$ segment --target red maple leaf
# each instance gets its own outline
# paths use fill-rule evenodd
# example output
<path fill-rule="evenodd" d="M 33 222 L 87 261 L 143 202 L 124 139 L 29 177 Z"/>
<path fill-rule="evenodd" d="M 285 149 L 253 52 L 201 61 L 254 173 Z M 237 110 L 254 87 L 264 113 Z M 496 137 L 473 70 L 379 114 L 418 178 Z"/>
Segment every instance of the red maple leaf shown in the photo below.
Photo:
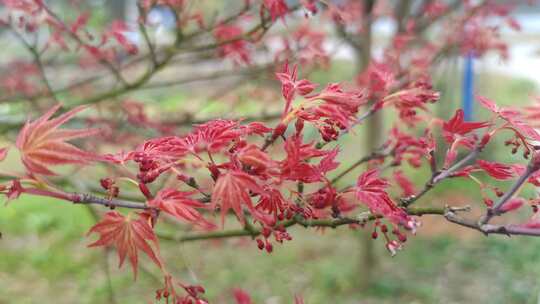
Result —
<path fill-rule="evenodd" d="M 237 121 L 220 119 L 216 119 L 207 122 L 203 124 L 197 125 L 191 133 L 183 138 L 183 146 L 189 151 L 196 153 L 206 150 L 212 153 L 218 152 L 230 146 L 235 141 L 239 141 L 242 137 L 255 134 L 262 135 L 270 131 L 270 129 L 266 128 L 263 124 L 257 123 L 251 123 L 247 125 L 242 125 Z"/>
<path fill-rule="evenodd" d="M 357 90 L 344 90 L 339 83 L 333 83 L 326 86 L 322 91 L 315 95 L 306 97 L 309 102 L 303 106 L 294 110 L 289 116 L 296 116 L 310 122 L 318 122 L 322 121 L 327 125 L 341 129 L 347 129 L 352 126 L 357 119 L 357 115 L 359 107 L 367 103 L 366 96 L 363 91 Z M 314 124 L 319 126 L 319 123 Z"/>
<path fill-rule="evenodd" d="M 207 208 L 207 206 L 199 201 L 191 198 L 192 192 L 185 192 L 172 189 L 163 189 L 158 192 L 154 199 L 148 201 L 148 206 L 155 207 L 177 218 L 187 221 L 204 228 L 213 228 L 214 224 L 204 219 L 200 213 L 196 208 Z"/>
<path fill-rule="evenodd" d="M 276 165 L 274 161 L 268 156 L 268 154 L 263 151 L 257 146 L 252 144 L 248 144 L 238 152 L 237 156 L 239 161 L 244 165 L 250 166 L 253 168 L 261 170 L 265 170 Z"/>
<path fill-rule="evenodd" d="M 535 112 L 534 107 L 525 108 L 525 112 L 523 114 L 516 110 L 511 108 L 506 108 L 497 106 L 493 101 L 487 98 L 478 95 L 478 99 L 481 105 L 495 114 L 509 123 L 509 128 L 514 130 L 517 136 L 523 138 L 524 142 L 526 137 L 537 141 L 540 140 L 540 135 L 530 123 L 534 123 Z"/>
<path fill-rule="evenodd" d="M 394 179 L 398 185 L 402 190 L 402 195 L 407 197 L 415 194 L 416 192 L 414 184 L 401 170 L 396 170 L 393 174 Z"/>
<path fill-rule="evenodd" d="M 462 109 L 458 109 L 453 117 L 449 120 L 443 123 L 443 127 L 444 135 L 445 139 L 449 142 L 454 142 L 454 135 L 465 135 L 475 130 L 487 127 L 490 124 L 487 122 L 468 122 L 464 120 L 464 113 Z"/>
<path fill-rule="evenodd" d="M 274 21 L 278 18 L 282 18 L 282 20 L 287 13 L 288 13 L 289 9 L 286 3 L 286 1 L 282 0 L 264 0 L 263 2 L 263 6 L 269 11 L 272 21 Z"/>
<path fill-rule="evenodd" d="M 267 187 L 264 192 L 261 196 L 256 206 L 256 209 L 263 211 L 266 213 L 274 215 L 274 219 L 278 219 L 279 216 L 284 217 L 284 213 L 289 207 L 291 203 L 287 200 L 286 200 L 278 189 Z"/>
<path fill-rule="evenodd" d="M 363 203 L 375 214 L 380 214 L 396 225 L 402 225 L 408 229 L 410 229 L 414 232 L 418 224 L 415 219 L 411 217 L 402 209 L 397 206 L 388 195 L 385 189 L 390 185 L 388 181 L 379 177 L 379 173 L 377 169 L 372 169 L 360 175 L 357 181 L 356 192 L 356 196 L 359 201 Z"/>
<path fill-rule="evenodd" d="M 487 109 L 488 110 L 506 120 L 511 119 L 520 115 L 519 111 L 516 110 L 511 108 L 504 107 L 500 107 L 493 101 L 485 97 L 481 96 L 477 96 L 477 100 L 479 101 L 480 105 Z"/>
<path fill-rule="evenodd" d="M 357 181 L 357 190 L 356 195 L 359 200 L 365 202 L 376 202 L 382 195 L 386 195 L 385 189 L 390 185 L 387 180 L 378 177 L 378 170 L 372 169 L 360 175 Z"/>
<path fill-rule="evenodd" d="M 282 85 L 282 94 L 286 101 L 285 109 L 283 114 L 286 115 L 294 98 L 296 93 L 297 93 L 303 96 L 310 93 L 315 89 L 317 85 L 305 79 L 298 81 L 298 66 L 294 65 L 291 70 L 289 67 L 288 63 L 285 63 L 283 70 L 283 72 L 277 73 L 276 72 L 276 76 L 280 81 Z"/>
<path fill-rule="evenodd" d="M 386 95 L 389 91 L 396 81 L 395 73 L 390 65 L 376 61 L 377 60 L 372 60 L 369 64 L 368 68 L 363 72 L 358 75 L 356 81 L 359 86 L 368 88 L 372 97 L 376 95 Z"/>
<path fill-rule="evenodd" d="M 241 39 L 244 31 L 239 26 L 235 25 L 219 24 L 214 31 L 214 35 L 220 46 L 218 49 L 219 56 L 223 58 L 231 58 L 235 64 L 250 64 L 251 60 L 251 56 L 248 41 Z"/>
<path fill-rule="evenodd" d="M 246 173 L 238 170 L 234 170 L 234 169 L 220 175 L 214 187 L 212 195 L 211 208 L 215 209 L 219 205 L 221 209 L 222 225 L 224 224 L 225 216 L 229 209 L 233 209 L 242 224 L 245 222 L 242 207 L 243 204 L 253 211 L 254 209 L 251 201 L 250 190 L 256 193 L 262 193 L 263 189 L 259 186 L 253 177 Z"/>
<path fill-rule="evenodd" d="M 48 175 L 55 175 L 55 173 L 49 170 L 46 166 L 68 164 L 79 164 L 84 165 L 97 158 L 93 153 L 84 151 L 66 142 L 68 140 L 80 138 L 95 135 L 100 130 L 94 129 L 80 129 L 76 130 L 64 129 L 57 129 L 63 124 L 71 119 L 76 114 L 86 108 L 85 106 L 80 106 L 53 119 L 50 119 L 55 112 L 60 108 L 60 105 L 56 105 L 41 117 L 32 122 L 28 121 L 21 130 L 16 141 L 16 146 L 21 153 L 21 158 L 24 165 L 30 173 Z"/>
<path fill-rule="evenodd" d="M 512 167 L 511 166 L 495 162 L 491 162 L 483 160 L 478 160 L 477 163 L 479 167 L 487 173 L 487 174 L 496 179 L 503 180 L 509 179 L 513 177 L 514 175 L 514 171 Z"/>
<path fill-rule="evenodd" d="M 317 149 L 313 143 L 304 143 L 301 135 L 297 134 L 286 139 L 284 148 L 287 155 L 285 159 L 279 162 L 281 172 L 280 173 L 280 178 L 287 180 L 301 181 L 307 183 L 311 183 L 321 181 L 327 172 L 335 169 L 338 165 L 335 159 L 339 151 L 337 148 L 332 150 L 325 150 Z M 323 157 L 318 165 L 307 163 L 309 159 Z"/>
<path fill-rule="evenodd" d="M 143 213 L 138 213 L 138 218 L 134 219 L 130 216 L 125 216 L 115 211 L 111 211 L 106 213 L 103 219 L 89 230 L 88 234 L 95 233 L 100 234 L 100 238 L 95 242 L 88 245 L 88 247 L 107 246 L 113 246 L 117 249 L 119 260 L 119 267 L 121 267 L 127 255 L 133 269 L 135 280 L 137 276 L 138 250 L 142 251 L 157 265 L 161 268 L 162 264 L 159 255 L 159 247 L 158 240 L 150 224 L 148 215 Z M 153 246 L 149 244 L 149 240 Z"/>

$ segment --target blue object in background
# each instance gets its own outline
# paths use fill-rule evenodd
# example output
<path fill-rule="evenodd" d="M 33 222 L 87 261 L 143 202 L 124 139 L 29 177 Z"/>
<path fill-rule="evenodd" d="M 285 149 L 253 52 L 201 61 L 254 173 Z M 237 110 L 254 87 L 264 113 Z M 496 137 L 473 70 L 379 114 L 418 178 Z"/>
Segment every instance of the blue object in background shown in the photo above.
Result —
<path fill-rule="evenodd" d="M 462 108 L 464 112 L 464 120 L 468 121 L 472 120 L 473 112 L 474 88 L 474 61 L 473 63 L 474 57 L 472 53 L 466 56 L 464 65 L 464 71 L 462 92 L 463 96 L 462 103 Z"/>

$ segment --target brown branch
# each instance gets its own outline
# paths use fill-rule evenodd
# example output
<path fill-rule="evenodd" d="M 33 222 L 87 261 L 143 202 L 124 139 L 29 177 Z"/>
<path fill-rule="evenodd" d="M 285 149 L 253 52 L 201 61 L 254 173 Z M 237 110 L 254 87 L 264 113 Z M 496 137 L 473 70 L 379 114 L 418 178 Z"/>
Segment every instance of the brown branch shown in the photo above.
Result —
<path fill-rule="evenodd" d="M 242 237 L 249 236 L 254 238 L 262 233 L 261 229 L 256 229 L 252 228 L 251 230 L 241 229 L 211 232 L 186 235 L 179 235 L 164 233 L 162 232 L 157 234 L 160 239 L 178 242 L 184 242 L 214 239 L 221 239 L 235 237 Z M 295 225 L 299 225 L 306 228 L 311 227 L 319 227 L 336 228 L 340 226 L 354 224 L 359 224 L 374 220 L 380 216 L 370 214 L 366 217 L 360 218 L 348 218 L 326 219 L 317 219 L 307 220 L 297 216 L 293 219 L 282 222 L 278 225 L 287 228 Z M 424 207 L 422 208 L 411 208 L 407 209 L 407 213 L 414 216 L 431 215 L 444 215 L 445 208 L 429 207 Z"/>
<path fill-rule="evenodd" d="M 250 40 L 253 35 L 259 32 L 261 36 L 265 34 L 275 23 L 271 21 L 270 16 L 264 16 L 259 23 L 247 31 L 241 34 L 231 38 L 202 45 L 194 46 L 187 48 L 176 48 L 177 51 L 188 52 L 197 52 L 209 50 L 218 48 L 225 45 L 243 40 Z M 300 8 L 300 4 L 289 8 L 289 13 L 293 12 Z"/>
<path fill-rule="evenodd" d="M 154 46 L 151 42 L 145 24 L 147 16 L 146 16 L 142 6 L 140 3 L 137 3 L 137 7 L 139 14 L 139 15 L 142 19 L 143 20 L 139 20 L 138 24 L 139 30 L 141 33 L 148 49 L 151 60 L 154 67 L 158 65 L 157 57 L 155 51 Z"/>
<path fill-rule="evenodd" d="M 213 25 L 206 28 L 196 31 L 195 31 L 184 36 L 184 39 L 188 41 L 199 36 L 203 34 L 212 32 L 218 25 L 227 24 L 228 24 L 236 20 L 243 15 L 249 11 L 251 7 L 251 5 L 250 1 L 245 1 L 243 7 L 237 12 L 216 22 L 217 19 L 216 19 L 208 23 Z"/>
<path fill-rule="evenodd" d="M 52 98 L 53 98 L 55 102 L 59 102 L 50 83 L 46 74 L 42 60 L 41 55 L 37 48 L 37 45 L 32 45 L 14 28 L 9 23 L 9 27 L 14 35 L 21 43 L 27 50 L 32 56 L 40 74 L 41 79 L 47 90 L 47 94 Z"/>
<path fill-rule="evenodd" d="M 262 28 L 264 33 L 269 29 L 269 25 L 265 24 L 269 21 L 265 19 L 264 20 L 247 32 L 231 39 L 222 41 L 216 43 L 203 46 L 198 46 L 191 49 L 183 49 L 178 47 L 180 41 L 177 41 L 174 46 L 165 50 L 165 58 L 160 62 L 153 66 L 153 68 L 149 69 L 133 83 L 125 83 L 124 86 L 96 95 L 86 99 L 83 99 L 71 104 L 72 106 L 75 105 L 95 103 L 108 99 L 117 97 L 134 90 L 140 88 L 144 85 L 159 71 L 165 67 L 174 56 L 181 52 L 190 51 L 199 51 L 215 49 L 225 44 L 244 39 L 245 39 Z M 178 39 L 182 38 L 180 35 Z"/>
<path fill-rule="evenodd" d="M 139 202 L 117 199 L 110 199 L 96 196 L 96 195 L 85 193 L 70 193 L 67 194 L 69 202 L 70 200 L 75 204 L 93 204 L 102 205 L 109 208 L 122 207 L 120 208 L 138 209 L 142 210 L 151 209 L 146 204 Z"/>
<path fill-rule="evenodd" d="M 250 68 L 238 71 L 234 70 L 221 70 L 210 73 L 200 75 L 196 75 L 189 77 L 173 80 L 163 81 L 150 83 L 144 87 L 139 89 L 141 90 L 160 89 L 166 87 L 176 86 L 188 84 L 195 82 L 204 81 L 209 81 L 225 77 L 238 76 L 248 76 L 262 72 L 268 69 L 271 65 L 267 65 L 260 67 Z"/>
<path fill-rule="evenodd" d="M 456 213 L 451 211 L 446 211 L 444 217 L 449 221 L 456 224 L 479 231 L 486 235 L 493 234 L 503 234 L 508 236 L 515 235 L 540 236 L 540 229 L 535 228 L 531 228 L 512 224 L 504 225 L 482 224 L 478 222 L 471 220 L 462 218 L 456 215 Z"/>
<path fill-rule="evenodd" d="M 468 207 L 464 208 L 444 207 L 446 208 L 434 207 L 419 207 L 415 208 L 409 207 L 404 210 L 411 216 L 434 215 L 442 215 L 450 222 L 482 232 L 486 235 L 491 234 L 519 235 L 540 236 L 540 229 L 536 229 L 517 225 L 494 225 L 470 220 L 459 217 L 456 213 L 458 211 L 468 210 Z M 251 227 L 247 227 L 243 229 L 220 231 L 179 236 L 165 233 L 158 233 L 159 237 L 165 240 L 184 242 L 200 240 L 217 239 L 247 236 L 255 237 L 261 234 L 262 230 Z M 102 205 L 111 208 L 118 207 L 145 210 L 151 208 L 143 203 L 116 199 L 108 199 L 85 193 L 68 193 L 56 196 L 62 199 L 71 201 L 76 204 L 93 204 Z M 334 219 L 311 219 L 307 220 L 299 216 L 294 217 L 293 219 L 282 222 L 277 225 L 287 227 L 298 225 L 305 227 L 323 227 L 336 228 L 343 225 L 356 224 L 361 224 L 381 217 L 378 215 L 369 214 L 365 217 L 351 218 L 346 217 Z"/>

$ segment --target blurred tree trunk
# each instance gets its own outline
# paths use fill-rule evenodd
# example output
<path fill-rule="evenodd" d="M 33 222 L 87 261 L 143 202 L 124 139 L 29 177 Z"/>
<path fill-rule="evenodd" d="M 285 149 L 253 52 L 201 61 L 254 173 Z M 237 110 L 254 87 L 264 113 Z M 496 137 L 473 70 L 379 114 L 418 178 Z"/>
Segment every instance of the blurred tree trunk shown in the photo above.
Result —
<path fill-rule="evenodd" d="M 360 38 L 360 43 L 355 47 L 357 59 L 357 69 L 359 73 L 363 72 L 369 66 L 371 59 L 373 44 L 372 34 L 373 10 L 377 0 L 368 0 L 364 1 L 363 24 L 363 32 Z M 360 290 L 367 290 L 372 284 L 376 276 L 376 270 L 378 266 L 378 260 L 375 249 L 375 244 L 368 230 L 361 234 L 360 280 L 359 285 Z M 377 112 L 366 121 L 366 138 L 365 147 L 368 152 L 377 149 L 384 141 L 383 137 L 384 131 L 384 120 L 381 112 Z M 407 17 L 410 13 L 412 0 L 402 0 L 396 4 L 394 13 L 397 25 L 397 34 L 404 32 L 406 28 Z"/>
<path fill-rule="evenodd" d="M 359 287 L 362 291 L 368 289 L 372 284 L 378 261 L 375 251 L 374 242 L 370 234 L 366 229 L 360 236 L 361 249 L 360 250 L 360 266 Z M 363 33 L 361 34 L 360 48 L 356 48 L 357 64 L 357 69 L 360 74 L 368 67 L 371 60 L 372 40 L 371 26 L 372 22 L 372 17 L 371 13 L 375 4 L 375 0 L 369 0 L 364 3 Z M 378 111 L 371 118 L 366 121 L 366 141 L 365 143 L 366 151 L 371 151 L 375 149 L 380 145 L 382 133 L 382 117 Z"/>

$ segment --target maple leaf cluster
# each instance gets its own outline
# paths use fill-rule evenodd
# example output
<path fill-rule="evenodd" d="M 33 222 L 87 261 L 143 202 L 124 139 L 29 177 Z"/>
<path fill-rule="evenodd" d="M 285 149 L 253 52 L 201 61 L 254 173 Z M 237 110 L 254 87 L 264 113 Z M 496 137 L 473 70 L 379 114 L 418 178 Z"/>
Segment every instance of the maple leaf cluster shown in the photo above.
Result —
<path fill-rule="evenodd" d="M 53 117 L 62 107 L 57 103 L 38 118 L 25 121 L 14 143 L 25 171 L 0 186 L 0 191 L 11 201 L 24 193 L 57 198 L 79 204 L 99 204 L 111 209 L 87 233 L 99 235 L 88 247 L 112 247 L 117 251 L 120 267 L 128 260 L 136 278 L 141 253 L 148 257 L 163 273 L 163 287 L 156 291 L 156 298 L 177 303 L 206 303 L 204 287 L 184 283 L 174 278 L 161 255 L 156 226 L 174 223 L 197 233 L 192 239 L 240 235 L 252 237 L 254 246 L 268 253 L 273 252 L 274 246 L 294 239 L 289 228 L 295 225 L 320 228 L 346 225 L 353 230 L 371 225 L 373 239 L 382 239 L 387 250 L 394 256 L 420 228 L 419 215 L 433 213 L 452 219 L 454 209 L 423 213 L 410 207 L 443 180 L 449 178 L 465 178 L 478 185 L 487 214 L 477 222 L 457 222 L 488 234 L 490 218 L 530 207 L 533 213 L 527 222 L 499 227 L 496 233 L 540 235 L 540 199 L 523 195 L 520 191 L 525 184 L 540 185 L 540 167 L 538 121 L 539 105 L 520 109 L 500 107 L 486 97 L 477 96 L 478 103 L 486 110 L 489 119 L 467 122 L 463 109 L 457 109 L 452 117 L 437 117 L 429 107 L 441 98 L 431 78 L 433 62 L 449 48 L 480 56 L 494 49 L 505 56 L 506 47 L 500 39 L 499 28 L 486 24 L 489 17 L 498 16 L 517 29 L 506 6 L 465 4 L 466 8 L 479 13 L 449 19 L 452 30 L 436 42 L 424 42 L 423 23 L 410 20 L 399 25 L 399 31 L 377 58 L 368 58 L 364 69 L 349 82 L 333 83 L 316 83 L 310 73 L 315 67 L 326 67 L 332 62 L 325 44 L 327 35 L 306 20 L 297 27 L 289 28 L 288 20 L 296 9 L 333 23 L 346 41 L 366 34 L 366 10 L 372 19 L 394 14 L 381 4 L 369 8 L 359 1 L 326 1 L 304 0 L 297 7 L 284 0 L 261 0 L 255 14 L 247 14 L 254 3 L 245 0 L 244 8 L 236 17 L 207 24 L 204 12 L 195 10 L 184 0 L 146 0 L 140 2 L 140 26 L 146 26 L 146 14 L 156 6 L 168 6 L 176 15 L 179 41 L 204 42 L 199 47 L 177 44 L 161 53 L 148 44 L 153 60 L 150 72 L 134 83 L 115 72 L 116 80 L 128 90 L 142 85 L 173 58 L 165 56 L 176 49 L 234 61 L 235 68 L 254 65 L 259 59 L 258 48 L 276 49 L 270 55 L 282 110 L 274 123 L 244 119 L 214 119 L 194 124 L 183 133 L 170 124 L 148 115 L 143 104 L 132 99 L 120 103 L 120 111 L 137 134 L 120 133 L 120 124 L 107 118 L 114 106 L 86 112 L 86 119 L 74 120 L 88 106 L 76 106 Z M 39 27 L 48 27 L 50 34 L 41 53 L 55 47 L 65 53 L 76 53 L 81 68 L 101 66 L 114 72 L 124 64 L 119 58 L 139 54 L 139 45 L 127 37 L 132 25 L 116 20 L 95 37 L 86 30 L 91 15 L 83 13 L 70 23 L 62 22 L 43 1 L 3 0 L 3 4 L 14 14 L 0 20 L 3 25 L 15 26 L 16 32 L 35 33 Z M 15 64 L 10 77 L 0 76 L 0 85 L 10 94 L 22 94 L 27 97 L 45 90 L 32 83 L 46 76 L 39 64 Z M 80 168 L 91 165 L 101 168 L 97 181 L 104 190 L 104 197 L 66 191 L 56 184 L 58 178 L 71 179 L 65 165 Z M 395 119 L 380 148 L 365 152 L 356 133 L 365 120 L 382 111 Z M 511 163 L 498 162 L 481 153 L 498 142 L 494 138 L 504 138 L 505 152 L 517 155 Z M 437 1 L 431 2 L 419 9 L 431 23 L 449 12 L 449 6 Z M 273 23 L 281 23 L 288 32 L 284 37 L 261 40 Z M 237 303 L 254 303 L 249 294 L 241 289 L 233 289 L 233 297 Z M 425 185 L 414 183 L 423 168 L 431 174 Z M 227 235 L 221 230 L 234 224 L 241 229 Z M 355 175 L 355 184 L 345 185 L 343 176 Z M 0 161 L 6 159 L 9 148 L 0 148 Z M 347 137 L 356 145 L 351 149 L 340 140 Z M 247 28 L 255 18 L 262 23 L 252 29 Z M 352 155 L 360 161 L 350 165 L 346 159 Z M 107 130 L 80 125 L 107 125 Z M 507 188 L 494 182 L 515 182 Z M 153 136 L 142 138 L 143 131 L 152 131 Z M 47 96 L 55 95 L 48 83 Z M 302 297 L 296 296 L 295 303 L 304 303 Z"/>

